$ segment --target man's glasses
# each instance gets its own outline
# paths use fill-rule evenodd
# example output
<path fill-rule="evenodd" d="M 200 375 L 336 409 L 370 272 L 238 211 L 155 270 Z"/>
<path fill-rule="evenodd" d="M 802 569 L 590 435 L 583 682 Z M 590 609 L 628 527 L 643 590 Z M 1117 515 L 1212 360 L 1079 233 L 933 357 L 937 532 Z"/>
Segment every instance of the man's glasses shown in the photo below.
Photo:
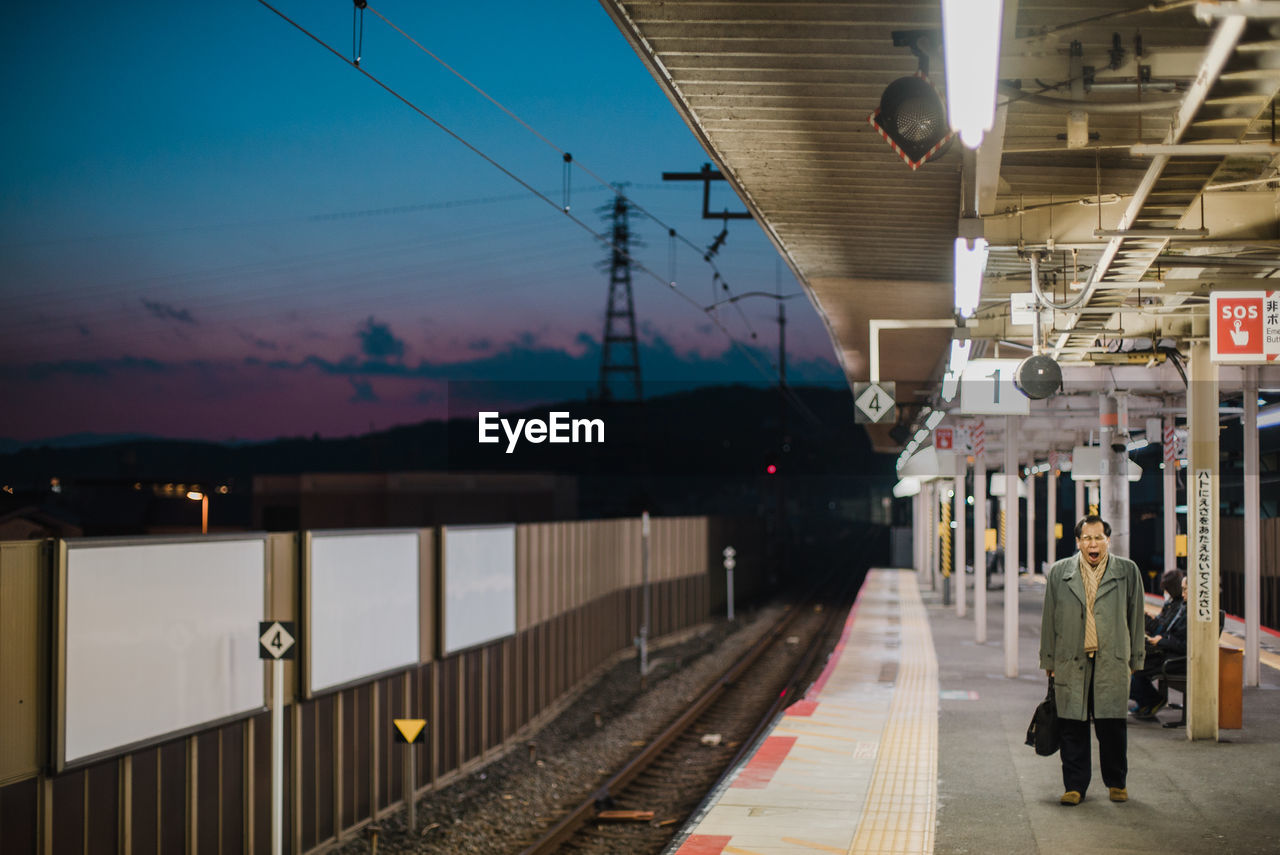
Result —
<path fill-rule="evenodd" d="M 1099 543 L 1104 542 L 1108 539 L 1105 535 L 1083 535 L 1078 538 L 1079 541 L 1086 543 Z"/>

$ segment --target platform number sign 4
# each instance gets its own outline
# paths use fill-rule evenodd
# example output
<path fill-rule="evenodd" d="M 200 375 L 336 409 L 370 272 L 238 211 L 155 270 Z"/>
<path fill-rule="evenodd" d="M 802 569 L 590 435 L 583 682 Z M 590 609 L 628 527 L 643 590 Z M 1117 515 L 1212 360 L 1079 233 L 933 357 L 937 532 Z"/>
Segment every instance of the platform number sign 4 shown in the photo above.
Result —
<path fill-rule="evenodd" d="M 876 383 L 854 383 L 855 422 L 867 424 L 882 423 L 892 423 L 896 420 L 895 383 L 883 381 Z"/>
<path fill-rule="evenodd" d="M 296 651 L 296 640 L 293 622 L 266 621 L 259 623 L 259 650 L 261 659 L 293 659 Z"/>
<path fill-rule="evenodd" d="M 967 415 L 1027 415 L 1030 411 L 1030 399 L 1020 392 L 1014 384 L 1015 373 L 1020 361 L 1015 359 L 970 359 L 960 380 L 960 413 Z"/>

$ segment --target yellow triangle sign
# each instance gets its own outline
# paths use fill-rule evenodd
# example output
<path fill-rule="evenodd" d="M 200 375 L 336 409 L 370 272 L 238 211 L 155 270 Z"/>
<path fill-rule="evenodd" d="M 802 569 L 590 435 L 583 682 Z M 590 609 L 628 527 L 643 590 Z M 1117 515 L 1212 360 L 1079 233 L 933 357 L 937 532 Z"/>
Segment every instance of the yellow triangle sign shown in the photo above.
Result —
<path fill-rule="evenodd" d="M 398 741 L 412 744 L 421 741 L 426 723 L 426 719 L 393 719 L 393 723 L 397 731 Z"/>

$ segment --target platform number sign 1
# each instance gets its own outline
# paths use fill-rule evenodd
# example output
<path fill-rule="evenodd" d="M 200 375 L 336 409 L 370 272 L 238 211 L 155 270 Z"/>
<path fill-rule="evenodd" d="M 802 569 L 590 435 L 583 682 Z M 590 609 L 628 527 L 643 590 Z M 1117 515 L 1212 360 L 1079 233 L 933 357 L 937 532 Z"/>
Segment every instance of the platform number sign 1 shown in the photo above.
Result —
<path fill-rule="evenodd" d="M 260 659 L 294 659 L 296 645 L 295 631 L 293 622 L 271 621 L 259 622 L 259 629 Z"/>
<path fill-rule="evenodd" d="M 1014 382 L 1015 373 L 1021 361 L 1012 359 L 971 359 L 966 366 L 960 380 L 960 413 L 967 415 L 1025 415 L 1030 413 L 1030 399 L 1018 390 Z"/>
<path fill-rule="evenodd" d="M 882 423 L 892 423 L 896 421 L 895 382 L 883 381 L 876 383 L 854 383 L 855 423 L 867 424 Z"/>

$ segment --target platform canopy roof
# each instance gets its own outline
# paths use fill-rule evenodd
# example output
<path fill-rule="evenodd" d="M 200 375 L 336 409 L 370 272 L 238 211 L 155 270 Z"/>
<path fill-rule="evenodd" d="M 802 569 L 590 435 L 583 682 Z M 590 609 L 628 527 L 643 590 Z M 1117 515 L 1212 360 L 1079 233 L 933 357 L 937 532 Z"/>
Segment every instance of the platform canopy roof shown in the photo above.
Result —
<path fill-rule="evenodd" d="M 1265 279 L 1280 272 L 1277 181 L 1276 104 L 1280 83 L 1280 3 L 1005 0 L 996 122 L 975 155 L 958 143 L 912 171 L 868 121 L 890 83 L 916 73 L 921 63 L 900 34 L 915 32 L 915 46 L 930 59 L 928 79 L 945 93 L 940 0 L 861 2 L 850 0 L 600 0 L 715 163 L 788 263 L 829 330 L 832 346 L 850 384 L 870 379 L 872 320 L 953 320 L 953 242 L 974 225 L 991 246 L 979 309 L 961 334 L 973 338 L 972 356 L 1022 358 L 1032 353 L 1033 325 L 1011 315 L 1011 295 L 1031 292 L 1031 256 L 1035 253 L 1047 301 L 1070 308 L 1041 311 L 1042 351 L 1063 366 L 1065 392 L 1034 404 L 1024 441 L 1068 449 L 1097 424 L 1098 391 L 1129 391 L 1131 424 L 1185 403 L 1181 369 L 1192 337 L 1205 335 L 1210 291 L 1268 290 Z M 897 451 L 929 408 L 948 409 L 939 395 L 955 326 L 946 323 L 881 332 L 879 378 L 897 382 L 898 421 L 871 430 L 877 448 Z M 1239 387 L 1239 369 L 1223 371 L 1224 387 Z"/>

